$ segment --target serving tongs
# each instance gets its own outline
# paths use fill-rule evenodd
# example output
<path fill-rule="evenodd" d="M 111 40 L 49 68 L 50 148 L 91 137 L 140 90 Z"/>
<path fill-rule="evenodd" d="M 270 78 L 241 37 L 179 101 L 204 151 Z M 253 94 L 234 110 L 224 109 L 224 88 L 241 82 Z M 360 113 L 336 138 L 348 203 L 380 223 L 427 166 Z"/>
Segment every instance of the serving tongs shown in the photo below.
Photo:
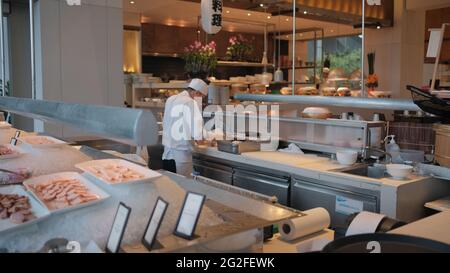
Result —
<path fill-rule="evenodd" d="M 18 176 L 25 177 L 25 175 L 20 173 L 9 170 L 8 170 L 1 168 L 0 167 L 0 172 L 3 172 L 13 174 Z"/>

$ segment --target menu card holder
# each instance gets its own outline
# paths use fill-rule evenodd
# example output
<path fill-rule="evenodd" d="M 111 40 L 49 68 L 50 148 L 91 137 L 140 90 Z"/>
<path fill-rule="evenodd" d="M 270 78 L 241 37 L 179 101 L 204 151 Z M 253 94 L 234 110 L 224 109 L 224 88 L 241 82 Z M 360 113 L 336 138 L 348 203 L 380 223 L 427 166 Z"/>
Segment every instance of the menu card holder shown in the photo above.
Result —
<path fill-rule="evenodd" d="M 130 212 L 131 214 L 131 209 L 121 202 L 118 207 L 111 229 L 107 242 L 106 247 L 106 253 L 115 253 L 119 252 L 121 244 L 129 218 Z"/>
<path fill-rule="evenodd" d="M 16 138 L 11 138 L 10 143 L 11 145 L 16 146 L 18 141 Z"/>
<path fill-rule="evenodd" d="M 187 240 L 193 240 L 199 237 L 194 235 L 195 229 L 197 225 L 200 215 L 202 209 L 205 201 L 206 196 L 192 192 L 188 192 L 186 195 L 183 206 L 178 219 L 175 230 L 173 234 L 179 237 L 183 238 Z"/>
<path fill-rule="evenodd" d="M 154 207 L 152 212 L 144 234 L 142 240 L 142 244 L 150 251 L 155 249 L 159 249 L 163 248 L 163 247 L 156 238 L 169 204 L 169 203 L 159 197 Z"/>

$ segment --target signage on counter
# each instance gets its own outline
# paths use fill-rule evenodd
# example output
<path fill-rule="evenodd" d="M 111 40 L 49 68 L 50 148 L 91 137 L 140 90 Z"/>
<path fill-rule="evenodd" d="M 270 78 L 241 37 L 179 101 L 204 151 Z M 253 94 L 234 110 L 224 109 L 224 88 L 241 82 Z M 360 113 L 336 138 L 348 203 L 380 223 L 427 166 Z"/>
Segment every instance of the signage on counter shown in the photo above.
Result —
<path fill-rule="evenodd" d="M 10 144 L 14 146 L 16 146 L 18 141 L 16 138 L 11 138 Z"/>
<path fill-rule="evenodd" d="M 152 249 L 154 245 L 156 240 L 155 240 L 157 235 L 166 211 L 169 204 L 161 198 L 158 198 L 154 208 L 151 215 L 145 232 L 142 241 L 143 245 L 149 250 L 151 250 Z"/>
<path fill-rule="evenodd" d="M 336 196 L 335 211 L 339 213 L 341 213 L 345 215 L 353 215 L 351 214 L 362 212 L 363 210 L 364 203 L 361 201 L 356 200 L 340 196 Z"/>
<path fill-rule="evenodd" d="M 131 213 L 131 209 L 124 204 L 120 203 L 116 213 L 112 227 L 108 238 L 106 248 L 106 252 L 111 253 L 117 253 L 119 250 L 128 221 L 130 213 Z"/>
<path fill-rule="evenodd" d="M 188 192 L 185 199 L 180 215 L 178 219 L 174 234 L 178 236 L 189 240 L 193 238 L 196 226 L 204 203 L 205 199 L 204 195 Z"/>
<path fill-rule="evenodd" d="M 222 0 L 201 0 L 201 19 L 202 27 L 205 32 L 209 34 L 215 34 L 219 32 L 222 28 L 222 15 L 223 5 Z"/>

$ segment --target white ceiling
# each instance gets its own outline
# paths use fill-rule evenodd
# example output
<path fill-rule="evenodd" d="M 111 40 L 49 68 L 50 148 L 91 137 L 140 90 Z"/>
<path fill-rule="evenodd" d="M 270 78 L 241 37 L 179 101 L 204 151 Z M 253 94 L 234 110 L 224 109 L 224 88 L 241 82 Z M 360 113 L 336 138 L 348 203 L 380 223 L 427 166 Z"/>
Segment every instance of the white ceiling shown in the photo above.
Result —
<path fill-rule="evenodd" d="M 200 4 L 196 3 L 174 0 L 132 0 L 135 4 L 130 4 L 131 0 L 123 0 L 124 12 L 133 13 L 137 16 L 141 15 L 141 21 L 169 25 L 197 27 L 197 21 L 200 14 Z M 227 22 L 226 18 L 235 19 L 241 19 L 259 22 L 265 22 L 276 25 L 282 31 L 292 31 L 293 26 L 292 21 L 292 17 L 288 16 L 279 16 L 269 17 L 270 14 L 261 12 L 249 11 L 238 9 L 232 9 L 224 7 L 223 16 L 224 20 L 223 24 L 224 30 L 231 31 L 258 33 L 264 33 L 264 27 L 241 23 Z M 296 23 L 296 28 L 308 28 L 317 27 L 325 29 L 325 36 L 337 36 L 351 34 L 357 34 L 359 31 L 350 26 L 339 24 L 305 19 L 297 18 Z M 305 33 L 305 38 L 309 38 Z"/>

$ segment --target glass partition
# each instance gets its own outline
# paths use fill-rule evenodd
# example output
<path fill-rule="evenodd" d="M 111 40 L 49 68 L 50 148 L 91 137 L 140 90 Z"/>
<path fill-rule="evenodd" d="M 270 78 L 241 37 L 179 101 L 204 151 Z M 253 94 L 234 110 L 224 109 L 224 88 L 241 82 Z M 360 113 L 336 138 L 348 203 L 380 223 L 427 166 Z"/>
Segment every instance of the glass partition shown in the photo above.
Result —
<path fill-rule="evenodd" d="M 281 92 L 285 94 L 300 95 L 333 96 L 351 96 L 358 97 L 364 95 L 361 88 L 362 83 L 363 29 L 361 9 L 363 2 L 353 1 L 346 3 L 335 1 L 326 5 L 319 3 L 313 5 L 307 1 L 292 1 L 292 20 L 296 22 L 292 27 L 292 34 L 281 38 L 288 38 L 290 42 L 289 57 L 291 61 L 288 76 L 290 92 Z"/>

